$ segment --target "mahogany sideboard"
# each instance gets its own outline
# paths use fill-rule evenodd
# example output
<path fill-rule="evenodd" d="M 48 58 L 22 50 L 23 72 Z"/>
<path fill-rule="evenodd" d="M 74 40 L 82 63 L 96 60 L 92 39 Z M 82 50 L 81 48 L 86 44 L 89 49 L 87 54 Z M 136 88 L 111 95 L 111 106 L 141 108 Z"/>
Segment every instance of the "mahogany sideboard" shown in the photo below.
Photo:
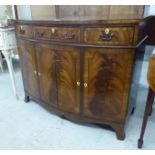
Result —
<path fill-rule="evenodd" d="M 60 116 L 63 116 L 71 120 L 101 124 L 105 124 L 110 126 L 115 130 L 118 139 L 123 140 L 125 137 L 124 127 L 129 115 L 134 111 L 137 91 L 137 84 L 139 80 L 141 68 L 140 60 L 143 59 L 144 51 L 143 42 L 147 37 L 142 30 L 145 25 L 141 19 L 131 19 L 129 20 L 49 20 L 43 21 L 19 20 L 15 20 L 17 41 L 19 48 L 19 54 L 25 93 L 25 103 L 32 99 L 48 107 Z"/>

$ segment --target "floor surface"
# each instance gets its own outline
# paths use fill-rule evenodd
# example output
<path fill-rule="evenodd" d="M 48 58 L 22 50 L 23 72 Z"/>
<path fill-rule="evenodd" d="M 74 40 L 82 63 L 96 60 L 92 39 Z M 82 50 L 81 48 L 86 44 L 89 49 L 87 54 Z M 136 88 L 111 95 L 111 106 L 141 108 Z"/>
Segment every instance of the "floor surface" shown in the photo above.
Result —
<path fill-rule="evenodd" d="M 4 73 L 0 72 L 0 149 L 137 149 L 137 140 L 139 137 L 142 121 L 147 92 L 147 84 L 145 76 L 141 79 L 139 89 L 139 93 L 137 103 L 137 107 L 135 112 L 126 125 L 126 139 L 123 141 L 117 140 L 116 137 L 115 132 L 92 124 L 80 124 L 69 121 L 61 118 L 57 116 L 53 113 L 51 113 L 46 110 L 38 104 L 34 102 L 25 103 L 23 100 L 24 97 L 22 81 L 21 75 L 18 63 L 14 63 L 15 69 L 15 76 L 17 84 L 17 89 L 20 97 L 17 101 L 13 95 L 10 78 L 5 63 L 5 69 Z M 147 128 L 145 133 L 143 149 L 155 149 L 155 111 L 153 111 L 152 115 L 149 119 Z M 147 62 L 144 62 L 143 67 L 144 65 L 142 74 L 146 76 Z"/>

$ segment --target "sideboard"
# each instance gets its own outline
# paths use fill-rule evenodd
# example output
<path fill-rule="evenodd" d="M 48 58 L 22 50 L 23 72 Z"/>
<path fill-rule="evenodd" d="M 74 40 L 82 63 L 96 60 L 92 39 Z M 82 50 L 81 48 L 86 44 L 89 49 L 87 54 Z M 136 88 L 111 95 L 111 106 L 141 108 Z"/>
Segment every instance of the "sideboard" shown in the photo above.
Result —
<path fill-rule="evenodd" d="M 23 79 L 25 94 L 25 103 L 32 99 L 44 105 L 59 115 L 74 121 L 88 122 L 92 123 L 109 125 L 115 130 L 118 139 L 123 140 L 125 137 L 124 127 L 129 115 L 134 111 L 137 92 L 137 84 L 139 80 L 141 69 L 141 59 L 143 59 L 144 49 L 143 43 L 147 37 L 143 30 L 145 24 L 142 19 L 132 19 L 128 20 L 48 20 L 44 21 L 18 20 L 14 21 L 16 28 L 16 33 Z"/>

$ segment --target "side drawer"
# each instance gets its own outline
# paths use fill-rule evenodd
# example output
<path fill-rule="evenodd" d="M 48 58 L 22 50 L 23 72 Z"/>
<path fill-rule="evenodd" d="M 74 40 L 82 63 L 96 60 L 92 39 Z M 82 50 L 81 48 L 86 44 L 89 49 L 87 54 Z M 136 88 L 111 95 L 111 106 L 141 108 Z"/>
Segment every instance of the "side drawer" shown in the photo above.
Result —
<path fill-rule="evenodd" d="M 34 32 L 36 40 L 37 39 L 45 40 L 58 41 L 74 42 L 80 42 L 80 30 L 79 28 L 61 27 L 62 28 L 56 27 L 41 27 L 37 26 L 39 27 L 34 27 Z"/>
<path fill-rule="evenodd" d="M 115 45 L 131 45 L 133 43 L 134 33 L 134 28 L 132 27 L 107 27 L 103 28 L 86 28 L 84 31 L 84 42 L 90 44 L 98 44 Z"/>
<path fill-rule="evenodd" d="M 26 25 L 16 25 L 16 32 L 18 36 L 27 37 L 32 38 L 33 37 L 33 33 L 32 26 Z"/>

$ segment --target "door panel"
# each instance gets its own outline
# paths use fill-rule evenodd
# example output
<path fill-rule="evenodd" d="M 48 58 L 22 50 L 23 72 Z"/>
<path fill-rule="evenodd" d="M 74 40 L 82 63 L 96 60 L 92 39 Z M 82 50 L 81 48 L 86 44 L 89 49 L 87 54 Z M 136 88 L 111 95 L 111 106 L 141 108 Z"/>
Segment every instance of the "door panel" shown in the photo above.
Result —
<path fill-rule="evenodd" d="M 56 69 L 57 83 L 58 101 L 59 107 L 68 112 L 73 113 L 79 113 L 80 111 L 80 69 L 80 49 L 75 47 L 59 46 L 55 46 L 54 49 L 55 47 L 56 61 L 55 59 L 56 65 Z"/>
<path fill-rule="evenodd" d="M 41 100 L 42 100 L 46 103 L 55 106 L 57 106 L 57 97 L 56 82 L 55 57 L 55 53 L 53 47 L 54 46 L 40 44 L 38 45 L 36 45 L 36 47 L 38 70 L 39 79 L 40 89 Z"/>
<path fill-rule="evenodd" d="M 84 114 L 85 116 L 94 117 L 99 119 L 103 119 L 109 121 L 121 121 L 124 116 L 126 113 L 126 111 L 128 99 L 129 88 L 131 76 L 131 70 L 133 62 L 134 54 L 134 50 L 124 49 L 117 49 L 91 48 L 87 48 L 85 49 L 84 62 L 84 83 L 86 83 L 84 89 Z"/>
<path fill-rule="evenodd" d="M 27 41 L 22 40 L 18 40 L 19 46 L 19 52 L 21 65 L 23 78 L 24 83 L 24 87 L 25 89 L 30 95 L 39 99 L 38 80 L 37 82 L 37 80 L 36 69 L 37 71 L 36 66 L 35 55 L 34 48 L 33 44 Z"/>

